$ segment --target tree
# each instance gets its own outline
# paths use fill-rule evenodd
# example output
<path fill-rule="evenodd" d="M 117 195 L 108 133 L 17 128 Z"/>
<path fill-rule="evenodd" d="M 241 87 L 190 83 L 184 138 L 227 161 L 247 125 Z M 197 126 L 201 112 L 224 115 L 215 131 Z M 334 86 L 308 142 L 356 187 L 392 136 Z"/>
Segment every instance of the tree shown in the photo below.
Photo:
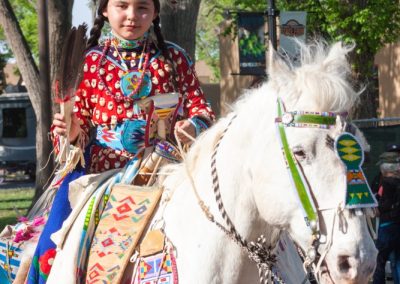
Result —
<path fill-rule="evenodd" d="M 252 11 L 263 11 L 267 8 L 265 6 L 266 1 L 248 1 L 250 2 L 242 1 L 238 2 L 234 0 L 203 0 L 201 3 L 200 10 L 197 22 L 198 22 L 196 33 L 197 44 L 196 49 L 196 55 L 197 59 L 205 61 L 211 68 L 216 79 L 220 79 L 219 47 L 219 34 L 228 35 L 235 35 L 235 22 L 225 30 L 221 30 L 220 23 L 227 18 L 235 18 L 236 16 L 235 12 L 239 10 L 249 10 L 250 6 Z"/>
<path fill-rule="evenodd" d="M 23 33 L 21 27 L 24 21 L 20 22 L 9 0 L 0 0 L 0 26 L 3 28 L 5 36 L 16 60 L 20 71 L 26 85 L 33 108 L 35 112 L 37 124 L 36 144 L 37 160 L 36 190 L 35 199 L 43 192 L 44 186 L 50 178 L 52 171 L 52 166 L 46 166 L 46 162 L 50 159 L 50 155 L 52 147 L 47 135 L 52 117 L 52 111 L 49 103 L 43 96 L 40 91 L 39 84 L 39 73 L 37 64 L 34 59 L 34 52 L 28 47 L 27 37 Z M 62 42 L 71 26 L 72 10 L 73 0 L 58 0 L 48 1 L 38 0 L 38 5 L 48 3 L 49 34 L 50 42 L 50 51 L 51 81 L 56 72 L 61 50 Z M 36 9 L 34 2 L 26 0 L 14 0 L 17 1 L 23 1 L 28 12 Z"/>
<path fill-rule="evenodd" d="M 17 18 L 21 27 L 21 29 L 27 41 L 27 43 L 34 57 L 37 61 L 38 55 L 38 32 L 37 19 L 36 12 L 34 7 L 31 3 L 26 0 L 14 0 L 11 4 Z M 4 49 L 4 53 L 0 52 L 0 72 L 4 77 L 3 69 L 8 59 L 12 58 L 12 53 L 9 48 L 6 41 L 4 33 L 0 25 L 0 41 Z M 5 78 L 2 79 L 5 88 Z M 17 69 L 16 72 L 20 72 Z"/>
<path fill-rule="evenodd" d="M 20 26 L 24 36 L 25 37 L 31 52 L 36 62 L 38 58 L 38 48 L 39 44 L 38 31 L 38 20 L 37 16 L 36 7 L 31 1 L 25 0 L 12 0 L 11 3 L 12 7 Z"/>
<path fill-rule="evenodd" d="M 219 43 L 217 35 L 219 34 L 220 30 L 216 23 L 220 23 L 224 20 L 223 15 L 224 8 L 221 6 L 216 6 L 221 2 L 214 3 L 210 3 L 216 1 L 210 0 L 203 0 L 200 6 L 197 29 L 196 30 L 196 59 L 204 61 L 207 65 L 211 67 L 215 79 L 219 81 L 220 77 L 219 54 Z M 218 13 L 215 12 L 215 9 L 219 9 Z"/>
<path fill-rule="evenodd" d="M 309 38 L 317 38 L 322 37 L 328 41 L 335 41 L 340 40 L 346 43 L 355 43 L 356 47 L 351 57 L 355 80 L 365 85 L 366 89 L 362 97 L 359 107 L 355 109 L 353 116 L 358 118 L 367 117 L 377 117 L 378 94 L 372 83 L 374 74 L 374 54 L 386 44 L 398 41 L 400 34 L 400 6 L 399 1 L 376 0 L 372 1 L 356 0 L 278 0 L 277 5 L 280 10 L 303 11 L 308 11 L 307 27 Z M 204 57 L 209 56 L 217 67 L 219 52 L 208 52 L 208 48 L 215 46 L 218 39 L 217 34 L 210 26 L 214 26 L 221 21 L 226 9 L 236 10 L 263 11 L 267 9 L 266 0 L 203 0 L 205 15 L 201 15 L 199 35 L 210 40 L 208 44 L 200 47 L 199 54 Z M 225 32 L 229 33 L 234 31 L 234 24 Z"/>
<path fill-rule="evenodd" d="M 201 0 L 182 0 L 178 1 L 162 0 L 161 3 L 161 26 L 163 34 L 166 40 L 171 41 L 179 45 L 186 50 L 193 60 L 195 60 L 196 38 L 196 31 L 197 19 Z"/>
<path fill-rule="evenodd" d="M 374 0 L 375 1 L 349 0 L 336 0 L 320 1 L 304 0 L 299 3 L 299 1 L 287 1 L 282 7 L 288 9 L 304 10 L 309 11 L 309 21 L 312 33 L 316 35 L 321 35 L 330 40 L 340 40 L 346 43 L 355 43 L 356 47 L 350 58 L 353 68 L 354 79 L 358 82 L 365 85 L 366 88 L 359 105 L 354 111 L 353 116 L 359 118 L 364 118 L 377 117 L 378 99 L 379 94 L 373 84 L 374 68 L 374 56 L 385 44 L 394 42 L 399 40 L 400 32 L 400 5 L 399 1 Z"/>

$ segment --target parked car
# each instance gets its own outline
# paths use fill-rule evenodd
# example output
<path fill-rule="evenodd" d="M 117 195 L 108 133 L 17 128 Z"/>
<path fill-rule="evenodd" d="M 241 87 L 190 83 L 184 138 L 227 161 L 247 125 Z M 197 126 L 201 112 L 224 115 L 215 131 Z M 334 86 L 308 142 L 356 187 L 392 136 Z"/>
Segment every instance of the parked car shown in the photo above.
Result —
<path fill-rule="evenodd" d="M 36 127 L 36 118 L 29 97 L 27 93 L 11 93 L 0 95 L 0 170 L 9 172 L 24 171 L 31 179 L 35 179 L 36 165 L 36 147 L 35 143 Z"/>

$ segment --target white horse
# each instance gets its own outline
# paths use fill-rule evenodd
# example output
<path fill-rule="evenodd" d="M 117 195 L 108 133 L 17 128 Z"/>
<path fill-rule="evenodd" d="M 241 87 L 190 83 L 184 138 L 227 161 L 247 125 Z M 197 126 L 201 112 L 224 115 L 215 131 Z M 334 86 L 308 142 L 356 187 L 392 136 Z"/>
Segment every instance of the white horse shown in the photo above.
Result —
<path fill-rule="evenodd" d="M 274 247 L 281 236 L 289 235 L 305 256 L 305 266 L 313 266 L 321 283 L 367 283 L 374 269 L 377 252 L 368 231 L 365 214 L 355 214 L 355 210 L 342 209 L 346 190 L 346 168 L 334 151 L 332 142 L 345 131 L 346 125 L 340 115 L 330 121 L 331 128 L 305 128 L 289 127 L 285 129 L 289 147 L 310 188 L 311 198 L 318 218 L 312 219 L 307 212 L 309 222 L 305 222 L 303 206 L 291 181 L 277 133 L 276 121 L 284 120 L 284 116 L 277 113 L 279 98 L 288 111 L 307 111 L 345 113 L 352 107 L 358 96 L 347 79 L 350 69 L 345 55 L 352 49 L 339 43 L 332 46 L 329 50 L 318 44 L 313 47 L 303 47 L 301 67 L 291 68 L 278 59 L 271 65 L 269 82 L 257 89 L 249 92 L 236 104 L 232 112 L 199 137 L 186 155 L 184 163 L 164 168 L 169 174 L 161 183 L 165 189 L 160 207 L 154 219 L 154 224 L 164 224 L 164 233 L 177 250 L 177 263 L 179 282 L 185 284 L 211 284 L 258 283 L 260 278 L 255 263 L 248 258 L 248 252 L 255 247 L 249 244 L 263 234 L 266 238 L 266 247 Z M 52 236 L 57 243 L 64 243 L 61 239 L 68 235 L 63 248 L 57 254 L 47 283 L 75 283 L 76 259 L 68 254 L 79 251 L 80 239 L 87 211 L 77 211 L 65 221 L 71 225 L 71 229 L 67 226 Z M 285 255 L 286 262 L 278 262 L 270 275 L 302 269 L 298 256 Z M 76 191 L 90 196 L 101 183 L 97 175 L 87 176 L 85 185 L 80 186 L 80 180 L 75 181 Z M 284 282 L 291 284 L 301 283 L 303 279 L 287 277 Z M 369 150 L 366 141 L 358 130 L 357 135 L 364 149 Z M 101 174 L 103 179 L 107 179 L 117 173 L 113 171 Z M 225 226 L 225 231 L 209 220 L 214 216 L 214 221 Z M 268 266 L 263 262 L 258 265 L 264 268 Z M 252 253 L 253 260 L 260 256 Z M 269 257 L 267 264 L 274 263 Z M 319 115 L 317 120 L 323 120 L 323 116 Z M 231 224 L 224 225 L 228 218 Z M 132 271 L 127 271 L 126 275 L 132 275 Z M 71 203 L 79 203 L 75 198 Z M 202 208 L 200 200 L 205 204 Z"/>
<path fill-rule="evenodd" d="M 201 198 L 219 223 L 225 224 L 214 196 L 211 169 L 212 154 L 221 134 L 226 131 L 221 141 L 215 158 L 222 203 L 238 233 L 246 240 L 255 240 L 261 234 L 267 236 L 267 245 L 274 246 L 280 233 L 286 231 L 303 252 L 307 255 L 312 239 L 310 229 L 304 220 L 303 210 L 289 176 L 278 138 L 275 122 L 277 116 L 277 98 L 282 99 L 287 111 L 348 112 L 357 100 L 359 94 L 353 90 L 348 79 L 350 69 L 346 57 L 351 48 L 338 43 L 327 48 L 320 44 L 302 48 L 301 66 L 296 68 L 288 66 L 278 59 L 272 63 L 269 81 L 258 89 L 249 91 L 236 104 L 230 114 L 220 120 L 197 140 L 188 153 L 184 163 L 175 167 L 162 184 L 166 189 L 164 197 L 168 196 L 169 201 L 164 203 L 166 209 L 155 217 L 165 220 L 165 233 L 177 250 L 177 264 L 180 283 L 259 283 L 259 277 L 256 266 L 236 242 L 207 218 L 199 205 Z M 320 283 L 367 283 L 374 270 L 377 252 L 368 231 L 365 214 L 355 214 L 354 210 L 342 209 L 346 188 L 345 168 L 327 141 L 327 137 L 334 139 L 343 132 L 346 125 L 338 115 L 336 125 L 330 129 L 290 127 L 286 129 L 288 143 L 308 182 L 317 210 L 321 238 L 317 250 L 322 259 L 319 269 Z M 369 147 L 359 131 L 357 135 L 365 151 Z"/>

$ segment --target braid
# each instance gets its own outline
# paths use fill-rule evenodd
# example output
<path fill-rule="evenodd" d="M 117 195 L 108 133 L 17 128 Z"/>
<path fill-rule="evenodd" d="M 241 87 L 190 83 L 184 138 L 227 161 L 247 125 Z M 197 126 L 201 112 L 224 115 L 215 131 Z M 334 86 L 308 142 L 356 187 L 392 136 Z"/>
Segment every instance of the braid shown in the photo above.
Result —
<path fill-rule="evenodd" d="M 174 89 L 177 93 L 178 89 L 177 81 L 176 79 L 177 75 L 177 71 L 173 63 L 173 61 L 169 54 L 169 52 L 160 28 L 160 18 L 158 15 L 153 21 L 154 31 L 157 38 L 157 45 L 167 62 L 168 60 L 172 66 L 172 75 L 173 79 L 172 82 L 174 86 Z"/>
<path fill-rule="evenodd" d="M 98 41 L 101 35 L 101 31 L 104 25 L 106 19 L 107 18 L 102 15 L 98 15 L 95 20 L 94 23 L 94 24 L 90 32 L 90 36 L 87 43 L 87 49 L 88 49 L 98 44 Z"/>

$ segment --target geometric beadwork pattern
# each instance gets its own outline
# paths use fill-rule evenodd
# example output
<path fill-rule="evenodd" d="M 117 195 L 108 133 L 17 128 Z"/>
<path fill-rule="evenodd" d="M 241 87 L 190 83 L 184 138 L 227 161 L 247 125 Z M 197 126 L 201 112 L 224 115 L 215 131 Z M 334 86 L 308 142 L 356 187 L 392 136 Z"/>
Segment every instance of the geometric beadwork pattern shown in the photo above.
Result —
<path fill-rule="evenodd" d="M 86 283 L 90 284 L 95 283 L 120 283 L 124 270 L 158 202 L 162 192 L 160 188 L 154 187 L 135 186 L 122 184 L 117 184 L 113 188 L 106 206 L 102 214 L 91 245 L 89 256 Z"/>
<path fill-rule="evenodd" d="M 338 156 L 346 167 L 346 181 L 347 187 L 345 200 L 346 208 L 358 208 L 373 207 L 377 206 L 377 202 L 369 186 L 361 167 L 364 160 L 364 152 L 361 146 L 355 137 L 351 134 L 345 132 L 335 139 L 335 150 Z"/>
<path fill-rule="evenodd" d="M 6 239 L 1 238 L 0 241 L 0 278 L 4 278 L 4 282 L 7 279 L 12 283 L 16 276 L 16 274 L 19 268 L 23 250 L 23 245 L 18 247 L 12 245 L 12 242 Z"/>
<path fill-rule="evenodd" d="M 141 258 L 138 260 L 139 264 L 137 268 L 136 277 L 133 284 L 178 284 L 178 278 L 176 266 L 176 262 L 174 256 L 172 248 L 169 252 L 165 252 L 158 254 L 146 257 Z"/>

